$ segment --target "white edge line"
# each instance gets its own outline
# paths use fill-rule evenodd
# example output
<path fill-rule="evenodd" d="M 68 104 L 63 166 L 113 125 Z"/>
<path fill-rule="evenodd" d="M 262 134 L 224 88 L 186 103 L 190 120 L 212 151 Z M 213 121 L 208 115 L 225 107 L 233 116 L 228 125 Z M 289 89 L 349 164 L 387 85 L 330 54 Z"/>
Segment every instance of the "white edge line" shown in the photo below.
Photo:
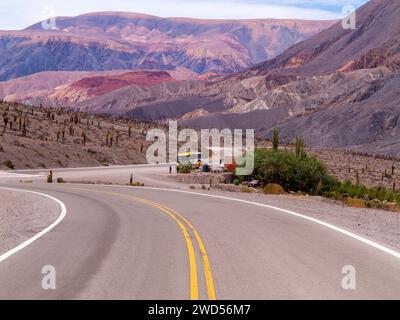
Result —
<path fill-rule="evenodd" d="M 40 238 L 44 235 L 49 232 L 54 228 L 65 218 L 67 211 L 66 207 L 63 202 L 49 195 L 33 191 L 21 189 L 17 189 L 5 187 L 0 187 L 0 189 L 5 190 L 24 192 L 30 193 L 42 196 L 50 199 L 58 203 L 61 209 L 61 212 L 59 216 L 56 221 L 46 228 L 37 234 L 16 247 L 8 251 L 0 256 L 0 262 L 2 262 L 13 255 L 25 248 Z"/>
<path fill-rule="evenodd" d="M 10 171 L 10 173 L 23 174 L 26 172 L 30 173 L 31 172 L 35 172 L 44 173 L 43 171 L 47 172 L 51 170 L 55 173 L 59 172 L 70 171 L 86 171 L 103 169 L 107 170 L 118 169 L 131 169 L 142 168 L 161 167 L 174 166 L 177 164 L 175 163 L 160 163 L 156 164 L 146 164 L 124 165 L 111 165 L 107 166 L 87 167 L 65 168 L 54 168 L 32 169 L 23 169 Z M 10 170 L 8 170 L 3 170 L 3 172 L 6 172 Z"/>
<path fill-rule="evenodd" d="M 137 190 L 143 189 L 182 193 L 194 195 L 214 198 L 233 201 L 244 203 L 267 208 L 275 210 L 289 214 L 293 216 L 307 220 L 323 226 L 340 233 L 352 238 L 377 249 L 398 259 L 400 259 L 400 252 L 398 252 L 385 246 L 341 228 L 318 219 L 314 218 L 288 210 L 268 205 L 250 201 L 222 196 L 206 194 L 175 189 L 162 188 L 150 187 L 137 187 Z M 131 189 L 135 188 L 135 187 L 115 185 L 91 185 L 89 186 L 110 187 L 117 187 Z"/>

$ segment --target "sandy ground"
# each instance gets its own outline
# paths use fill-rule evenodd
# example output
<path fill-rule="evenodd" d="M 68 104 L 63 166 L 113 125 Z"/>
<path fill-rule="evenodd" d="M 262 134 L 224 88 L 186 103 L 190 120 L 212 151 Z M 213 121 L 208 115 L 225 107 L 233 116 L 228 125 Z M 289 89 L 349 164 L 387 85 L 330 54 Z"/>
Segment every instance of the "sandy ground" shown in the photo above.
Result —
<path fill-rule="evenodd" d="M 4 190 L 0 189 L 0 254 L 4 253 L 28 239 L 44 229 L 56 220 L 60 213 L 60 209 L 57 203 L 51 200 L 38 195 L 25 192 L 13 191 Z"/>

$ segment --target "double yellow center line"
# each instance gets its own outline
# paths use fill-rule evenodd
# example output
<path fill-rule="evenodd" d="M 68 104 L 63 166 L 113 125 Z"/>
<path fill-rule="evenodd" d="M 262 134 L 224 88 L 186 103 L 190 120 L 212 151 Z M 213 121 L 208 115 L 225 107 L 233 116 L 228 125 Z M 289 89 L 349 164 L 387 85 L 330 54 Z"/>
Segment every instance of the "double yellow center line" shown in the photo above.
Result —
<path fill-rule="evenodd" d="M 199 287 L 197 266 L 195 250 L 190 234 L 186 226 L 187 225 L 192 232 L 197 242 L 202 260 L 205 279 L 208 297 L 209 300 L 216 300 L 216 296 L 214 283 L 209 258 L 203 242 L 198 232 L 192 224 L 183 216 L 177 212 L 177 211 L 166 206 L 153 201 L 138 197 L 109 191 L 101 191 L 89 189 L 81 189 L 81 190 L 97 192 L 130 199 L 149 205 L 158 209 L 170 216 L 178 225 L 182 232 L 186 241 L 187 248 L 188 252 L 189 262 L 190 286 L 190 300 L 199 300 Z"/>

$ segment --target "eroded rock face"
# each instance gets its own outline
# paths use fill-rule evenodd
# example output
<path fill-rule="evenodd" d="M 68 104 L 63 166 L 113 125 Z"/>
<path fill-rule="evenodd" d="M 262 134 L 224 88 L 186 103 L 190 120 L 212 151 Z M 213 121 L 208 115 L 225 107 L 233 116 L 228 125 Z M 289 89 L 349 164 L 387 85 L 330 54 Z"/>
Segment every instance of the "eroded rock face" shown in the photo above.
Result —
<path fill-rule="evenodd" d="M 228 73 L 242 70 L 262 61 L 272 58 L 291 46 L 312 36 L 332 25 L 335 21 L 258 20 L 209 20 L 174 18 L 163 18 L 133 13 L 108 12 L 88 14 L 70 18 L 60 17 L 56 19 L 57 30 L 44 31 L 40 22 L 22 31 L 0 32 L 0 54 L 3 58 L 0 64 L 0 80 L 7 80 L 43 71 L 97 71 L 121 69 L 143 69 L 172 70 L 182 67 L 199 74 L 208 73 Z"/>
<path fill-rule="evenodd" d="M 229 77 L 223 81 L 213 84 L 213 90 L 226 94 L 226 101 L 230 107 L 229 114 L 207 115 L 203 118 L 183 120 L 182 125 L 197 127 L 208 123 L 229 125 L 241 129 L 244 124 L 255 129 L 261 137 L 270 137 L 273 127 L 280 127 L 282 139 L 292 141 L 297 134 L 302 134 L 307 144 L 320 147 L 329 147 L 350 148 L 361 152 L 400 155 L 400 144 L 397 138 L 400 132 L 397 124 L 400 111 L 400 22 L 400 2 L 392 0 L 372 0 L 357 11 L 357 30 L 344 30 L 339 23 L 310 39 L 292 47 L 276 58 Z"/>
<path fill-rule="evenodd" d="M 109 49 L 120 51 L 129 41 L 137 43 L 139 36 L 151 38 L 143 44 L 159 51 L 159 46 L 172 38 L 180 40 L 184 45 L 189 37 L 197 44 L 187 50 L 193 58 L 190 63 L 183 62 L 180 71 L 167 71 L 176 81 L 163 81 L 150 86 L 131 85 L 119 87 L 121 80 L 107 79 L 111 84 L 104 87 L 101 80 L 97 89 L 97 77 L 85 81 L 96 84 L 88 90 L 94 95 L 87 94 L 87 88 L 76 90 L 69 81 L 66 87 L 58 86 L 38 94 L 36 89 L 24 101 L 34 104 L 39 103 L 70 106 L 85 111 L 115 113 L 139 119 L 154 120 L 180 119 L 182 125 L 197 128 L 254 128 L 261 137 L 270 137 L 272 128 L 279 126 L 283 140 L 291 141 L 298 133 L 303 135 L 307 144 L 315 146 L 349 148 L 364 151 L 400 154 L 399 131 L 397 123 L 400 107 L 400 18 L 400 2 L 396 0 L 372 0 L 357 11 L 357 30 L 344 30 L 339 22 L 308 40 L 295 45 L 276 57 L 240 72 L 219 76 L 214 72 L 198 77 L 199 66 L 205 70 L 223 72 L 227 65 L 230 71 L 242 68 L 249 56 L 257 60 L 265 50 L 258 46 L 256 55 L 241 42 L 264 44 L 260 39 L 270 24 L 245 21 L 239 26 L 230 21 L 229 27 L 222 21 L 217 22 L 180 19 L 171 21 L 147 16 L 120 17 L 112 23 L 118 27 L 111 27 L 108 18 L 102 17 L 104 24 L 99 30 L 95 14 L 61 21 L 61 28 L 54 36 L 62 30 L 71 33 L 71 43 L 77 42 L 78 30 L 83 30 L 92 37 L 101 31 L 107 35 L 101 42 Z M 140 61 L 150 63 L 167 62 L 172 66 L 175 62 L 173 57 L 165 54 L 147 60 L 148 56 Z M 223 64 L 219 59 L 227 49 L 236 51 L 227 55 L 234 58 L 235 62 L 224 59 Z M 28 40 L 26 35 L 15 35 L 15 45 Z M 225 34 L 222 47 L 214 45 L 221 33 Z M 288 21 L 284 26 L 271 28 L 285 34 Z M 136 61 L 133 56 L 140 52 L 136 49 L 129 51 L 131 61 Z M 181 50 L 176 46 L 164 45 L 162 49 Z M 153 32 L 149 33 L 148 21 L 152 21 Z M 15 86 L 8 83 L 3 93 Z M 141 26 L 128 22 L 132 20 L 140 21 Z M 28 32 L 35 33 L 35 25 Z M 286 41 L 294 37 L 282 37 Z M 305 28 L 300 23 L 296 28 Z M 204 41 L 205 34 L 210 41 Z M 19 94 L 14 91 L 13 98 Z M 179 73 L 187 76 L 178 77 Z"/>

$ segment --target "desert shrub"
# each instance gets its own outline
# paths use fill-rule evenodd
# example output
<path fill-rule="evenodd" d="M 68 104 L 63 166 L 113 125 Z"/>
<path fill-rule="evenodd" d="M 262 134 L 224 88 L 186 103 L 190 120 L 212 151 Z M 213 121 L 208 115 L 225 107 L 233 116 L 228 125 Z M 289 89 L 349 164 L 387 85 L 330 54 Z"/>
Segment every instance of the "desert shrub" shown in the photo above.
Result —
<path fill-rule="evenodd" d="M 360 208 L 366 208 L 367 206 L 365 201 L 361 199 L 355 198 L 349 198 L 344 201 L 345 204 L 351 207 Z"/>
<path fill-rule="evenodd" d="M 282 186 L 278 185 L 280 184 L 272 183 L 270 183 L 264 186 L 263 191 L 265 194 L 282 194 L 286 193 Z"/>
<path fill-rule="evenodd" d="M 187 174 L 193 171 L 193 167 L 191 163 L 186 163 L 188 164 L 179 164 L 177 168 L 178 173 Z"/>
<path fill-rule="evenodd" d="M 144 185 L 144 183 L 138 182 L 134 182 L 130 185 L 136 187 L 143 187 Z"/>
<path fill-rule="evenodd" d="M 193 185 L 191 185 L 188 187 L 192 190 L 196 189 L 197 188 Z"/>
<path fill-rule="evenodd" d="M 394 194 L 394 196 L 396 203 L 400 205 L 400 194 L 399 193 L 395 193 L 397 194 Z"/>
<path fill-rule="evenodd" d="M 298 156 L 293 152 L 286 150 L 257 149 L 255 153 L 255 166 L 252 178 L 260 181 L 264 184 L 275 183 L 281 185 L 285 191 L 301 191 L 313 194 L 320 194 L 324 192 L 329 191 L 339 182 L 327 174 L 327 170 L 324 164 L 315 157 L 305 154 Z"/>
<path fill-rule="evenodd" d="M 244 186 L 241 188 L 241 192 L 246 193 L 252 193 L 256 191 L 252 188 L 245 186 Z"/>
<path fill-rule="evenodd" d="M 62 177 L 58 177 L 57 179 L 57 183 L 65 183 L 65 181 Z"/>
<path fill-rule="evenodd" d="M 400 206 L 400 194 L 392 192 L 383 187 L 368 188 L 365 186 L 357 184 L 353 184 L 351 181 L 347 180 L 337 185 L 336 185 L 327 192 L 324 193 L 324 196 L 338 200 L 343 200 L 345 204 L 350 206 L 363 208 L 363 207 L 379 209 L 397 209 L 396 205 L 392 203 L 396 202 Z"/>
<path fill-rule="evenodd" d="M 12 161 L 11 160 L 7 160 L 3 162 L 3 165 L 10 169 L 14 169 L 15 166 L 14 165 Z"/>

